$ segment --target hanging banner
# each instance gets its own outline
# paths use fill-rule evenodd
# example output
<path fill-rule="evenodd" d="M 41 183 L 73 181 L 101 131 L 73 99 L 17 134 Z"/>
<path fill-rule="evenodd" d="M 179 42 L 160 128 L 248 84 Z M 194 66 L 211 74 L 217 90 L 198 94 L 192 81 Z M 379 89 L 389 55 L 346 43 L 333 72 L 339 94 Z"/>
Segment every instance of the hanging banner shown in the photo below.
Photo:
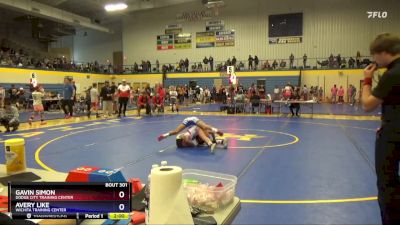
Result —
<path fill-rule="evenodd" d="M 167 50 L 172 49 L 174 48 L 173 41 L 173 35 L 171 34 L 169 35 L 157 35 L 157 50 Z"/>
<path fill-rule="evenodd" d="M 216 36 L 216 47 L 226 47 L 235 46 L 235 31 L 233 30 L 229 30 L 231 31 L 217 31 L 215 32 Z"/>
<path fill-rule="evenodd" d="M 184 12 L 177 14 L 176 15 L 176 20 L 177 22 L 190 21 L 197 21 L 211 19 L 213 16 L 214 15 L 212 10 L 204 10 L 200 11 Z"/>
<path fill-rule="evenodd" d="M 302 37 L 270 37 L 269 40 L 269 44 L 283 44 L 298 43 L 302 43 Z"/>
<path fill-rule="evenodd" d="M 174 48 L 177 49 L 190 49 L 192 47 L 192 43 L 191 34 L 189 33 L 184 33 L 180 34 L 175 34 L 174 37 Z"/>
<path fill-rule="evenodd" d="M 165 34 L 178 34 L 182 33 L 182 25 L 180 24 L 173 24 L 171 25 L 166 25 Z"/>
<path fill-rule="evenodd" d="M 215 32 L 197 32 L 196 35 L 196 48 L 202 48 L 215 47 L 215 40 L 216 42 Z"/>
<path fill-rule="evenodd" d="M 224 30 L 224 21 L 222 20 L 218 20 L 216 21 L 206 21 L 206 31 L 219 31 Z"/>

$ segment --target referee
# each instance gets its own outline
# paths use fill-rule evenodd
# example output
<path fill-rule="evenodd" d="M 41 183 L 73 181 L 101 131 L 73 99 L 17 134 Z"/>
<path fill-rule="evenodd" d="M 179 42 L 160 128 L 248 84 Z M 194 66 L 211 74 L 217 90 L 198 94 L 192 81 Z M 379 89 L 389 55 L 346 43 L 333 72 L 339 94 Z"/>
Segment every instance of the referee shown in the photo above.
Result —
<path fill-rule="evenodd" d="M 378 200 L 381 212 L 382 220 L 382 225 L 389 225 L 400 224 L 400 182 L 399 173 L 400 151 L 400 38 L 392 34 L 386 33 L 377 36 L 370 46 L 370 52 L 373 57 L 376 64 L 372 64 L 366 67 L 364 71 L 364 85 L 362 93 L 362 104 L 365 111 L 371 111 L 381 105 L 382 109 L 381 128 L 377 131 L 375 149 L 375 163 L 377 178 L 378 196 Z M 376 87 L 372 91 L 372 80 L 373 74 L 377 67 L 383 68 L 387 68 Z"/>

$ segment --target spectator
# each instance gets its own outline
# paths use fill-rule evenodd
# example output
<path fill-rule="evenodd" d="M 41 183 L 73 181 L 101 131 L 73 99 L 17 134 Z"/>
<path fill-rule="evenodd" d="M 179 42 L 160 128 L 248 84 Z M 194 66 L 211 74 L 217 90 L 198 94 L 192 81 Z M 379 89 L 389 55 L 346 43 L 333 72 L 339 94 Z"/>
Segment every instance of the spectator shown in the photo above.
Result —
<path fill-rule="evenodd" d="M 347 62 L 345 58 L 342 58 L 339 64 L 341 69 L 346 68 L 346 66 Z"/>
<path fill-rule="evenodd" d="M 3 109 L 4 108 L 4 104 L 6 93 L 4 87 L 0 85 L 0 109 Z"/>
<path fill-rule="evenodd" d="M 255 55 L 254 60 L 255 65 L 254 66 L 254 70 L 257 70 L 258 68 L 259 63 L 259 59 L 258 59 L 257 55 Z"/>
<path fill-rule="evenodd" d="M 293 118 L 296 114 L 297 117 L 299 117 L 300 105 L 299 103 L 290 103 L 289 109 L 290 109 Z M 298 86 L 294 91 L 292 95 L 290 96 L 290 100 L 296 101 L 300 100 L 300 89 Z M 295 113 L 294 111 L 295 109 Z"/>
<path fill-rule="evenodd" d="M 189 66 L 189 61 L 187 57 L 184 62 L 184 65 L 186 72 L 190 71 L 188 70 Z"/>
<path fill-rule="evenodd" d="M 280 68 L 282 69 L 286 67 L 286 62 L 282 59 L 280 63 Z"/>
<path fill-rule="evenodd" d="M 342 86 L 341 85 L 338 91 L 339 103 L 339 104 L 343 104 L 344 102 L 344 92 L 345 92 Z"/>
<path fill-rule="evenodd" d="M 294 68 L 293 67 L 294 60 L 294 56 L 292 52 L 289 58 L 290 62 L 290 69 Z"/>
<path fill-rule="evenodd" d="M 208 65 L 209 60 L 208 59 L 207 57 L 204 57 L 203 62 L 204 66 L 204 70 L 207 71 L 209 70 Z"/>
<path fill-rule="evenodd" d="M 101 89 L 100 96 L 100 100 L 102 101 L 103 111 L 104 116 L 107 117 L 112 115 L 113 107 L 113 98 L 114 92 L 112 92 L 112 90 L 110 86 L 109 81 L 105 81 L 105 86 Z"/>
<path fill-rule="evenodd" d="M 8 90 L 9 94 L 9 99 L 10 97 L 11 104 L 16 104 L 18 99 L 18 91 L 15 86 L 16 85 L 12 84 L 10 89 Z"/>
<path fill-rule="evenodd" d="M 62 100 L 61 99 L 62 106 L 63 112 L 64 110 L 65 118 L 67 119 L 71 118 L 73 115 L 73 105 L 75 93 L 75 90 L 72 84 L 71 85 L 72 79 L 68 78 L 64 78 L 64 82 Z M 67 108 L 68 106 L 68 110 Z"/>
<path fill-rule="evenodd" d="M 308 93 L 309 93 L 308 89 L 306 85 L 304 85 L 303 88 L 302 92 L 302 96 L 303 100 L 307 101 L 308 99 Z"/>
<path fill-rule="evenodd" d="M 17 107 L 14 106 L 11 101 L 7 100 L 5 102 L 5 110 L 1 109 L 0 121 L 1 125 L 2 125 L 6 128 L 6 132 L 12 132 L 17 130 L 19 126 L 19 113 Z M 9 129 L 12 128 L 12 130 Z"/>
<path fill-rule="evenodd" d="M 272 65 L 273 70 L 275 70 L 277 68 L 278 64 L 278 63 L 275 59 Z"/>
<path fill-rule="evenodd" d="M 266 60 L 262 66 L 262 70 L 269 70 L 271 67 L 271 65 L 270 65 L 268 60 Z"/>
<path fill-rule="evenodd" d="M 357 90 L 355 86 L 353 85 L 351 85 L 350 99 L 349 102 L 350 100 L 350 104 L 351 106 L 355 105 L 356 101 Z"/>
<path fill-rule="evenodd" d="M 355 61 L 351 56 L 350 59 L 348 61 L 349 68 L 354 68 Z"/>
<path fill-rule="evenodd" d="M 274 92 L 273 100 L 276 101 L 274 100 L 279 100 L 280 98 L 280 90 L 278 86 L 279 85 L 275 85 Z"/>
<path fill-rule="evenodd" d="M 342 59 L 340 54 L 338 54 L 336 58 L 337 64 L 338 62 L 338 67 L 340 68 L 342 63 Z"/>
<path fill-rule="evenodd" d="M 231 60 L 232 63 L 232 67 L 233 65 L 236 69 L 237 58 L 236 60 L 235 56 L 233 56 L 232 61 Z"/>
<path fill-rule="evenodd" d="M 319 102 L 322 102 L 323 100 L 323 91 L 324 93 L 322 86 L 321 86 L 318 91 L 318 96 Z"/>
<path fill-rule="evenodd" d="M 210 66 L 211 71 L 214 71 L 214 60 L 212 56 L 210 56 L 208 62 L 209 60 Z"/>
<path fill-rule="evenodd" d="M 334 104 L 336 103 L 336 101 L 338 90 L 336 84 L 331 88 L 331 103 Z"/>
<path fill-rule="evenodd" d="M 250 55 L 249 54 L 248 63 L 248 69 L 251 70 L 253 69 L 253 62 L 254 60 L 252 56 Z"/>
<path fill-rule="evenodd" d="M 356 62 L 357 68 L 360 68 L 361 64 L 361 55 L 359 51 L 357 51 L 356 58 Z"/>
<path fill-rule="evenodd" d="M 303 59 L 303 67 L 305 70 L 307 63 L 307 56 L 308 55 L 304 54 Z"/>
<path fill-rule="evenodd" d="M 157 73 L 160 72 L 160 64 L 158 58 L 156 61 L 156 71 Z"/>

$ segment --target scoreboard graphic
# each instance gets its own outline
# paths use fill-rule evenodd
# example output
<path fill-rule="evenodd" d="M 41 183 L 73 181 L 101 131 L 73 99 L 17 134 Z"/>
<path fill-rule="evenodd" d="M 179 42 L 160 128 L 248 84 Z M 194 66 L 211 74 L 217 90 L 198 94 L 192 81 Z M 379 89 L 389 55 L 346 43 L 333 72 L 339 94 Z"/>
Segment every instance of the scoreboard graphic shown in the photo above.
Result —
<path fill-rule="evenodd" d="M 78 183 L 54 182 L 36 183 L 14 182 L 9 184 L 9 210 L 13 219 L 101 219 L 124 218 L 128 218 L 131 211 L 131 184 L 126 182 L 118 183 Z"/>

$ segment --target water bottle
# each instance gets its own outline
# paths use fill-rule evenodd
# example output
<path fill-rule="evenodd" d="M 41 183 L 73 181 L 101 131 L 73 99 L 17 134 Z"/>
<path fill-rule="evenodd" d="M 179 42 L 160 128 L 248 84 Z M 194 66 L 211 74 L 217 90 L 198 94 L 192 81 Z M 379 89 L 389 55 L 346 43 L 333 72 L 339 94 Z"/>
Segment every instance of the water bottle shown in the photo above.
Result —
<path fill-rule="evenodd" d="M 150 186 L 151 176 L 149 173 L 148 177 L 148 181 L 144 191 L 145 193 L 145 223 L 148 224 L 149 224 L 149 216 L 150 200 Z M 152 167 L 152 169 L 159 167 L 157 164 L 153 164 Z"/>
<path fill-rule="evenodd" d="M 148 181 L 144 191 L 145 193 L 145 224 L 149 224 L 149 214 L 150 198 L 150 183 L 151 175 L 148 176 Z"/>

